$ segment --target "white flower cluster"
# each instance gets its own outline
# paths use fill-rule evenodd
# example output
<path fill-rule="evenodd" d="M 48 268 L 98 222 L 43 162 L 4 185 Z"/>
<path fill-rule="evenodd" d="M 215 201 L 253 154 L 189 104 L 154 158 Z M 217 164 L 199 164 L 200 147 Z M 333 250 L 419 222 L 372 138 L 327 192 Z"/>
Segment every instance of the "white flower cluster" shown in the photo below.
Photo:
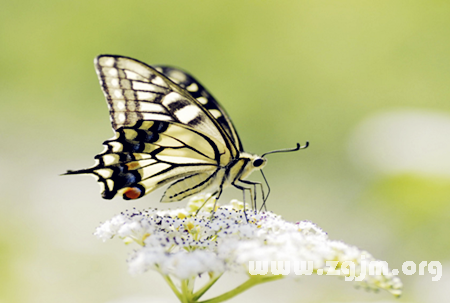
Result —
<path fill-rule="evenodd" d="M 344 261 L 353 261 L 357 275 L 361 270 L 361 261 L 375 260 L 371 255 L 357 248 L 338 241 L 329 240 L 327 234 L 312 222 L 306 221 L 294 223 L 285 221 L 279 216 L 271 212 L 262 212 L 256 213 L 248 210 L 245 217 L 242 203 L 234 200 L 230 204 L 217 208 L 211 217 L 211 211 L 214 204 L 214 198 L 209 199 L 208 203 L 202 207 L 209 196 L 194 197 L 185 208 L 170 210 L 161 210 L 151 209 L 143 211 L 123 213 L 114 217 L 97 228 L 95 235 L 104 240 L 114 237 L 119 237 L 127 243 L 135 242 L 141 245 L 128 260 L 130 272 L 141 273 L 151 269 L 184 280 L 206 273 L 212 276 L 217 276 L 226 271 L 244 272 L 249 274 L 249 261 L 288 261 L 292 263 L 310 261 L 315 274 L 332 273 L 327 261 L 334 261 L 335 269 L 339 270 Z M 367 275 L 358 283 L 370 289 L 385 289 L 396 295 L 400 295 L 402 285 L 399 279 L 391 274 L 391 273 Z M 292 269 L 286 276 L 298 277 Z M 350 276 L 349 272 L 342 270 L 340 276 Z M 266 275 L 274 275 L 269 271 Z"/>

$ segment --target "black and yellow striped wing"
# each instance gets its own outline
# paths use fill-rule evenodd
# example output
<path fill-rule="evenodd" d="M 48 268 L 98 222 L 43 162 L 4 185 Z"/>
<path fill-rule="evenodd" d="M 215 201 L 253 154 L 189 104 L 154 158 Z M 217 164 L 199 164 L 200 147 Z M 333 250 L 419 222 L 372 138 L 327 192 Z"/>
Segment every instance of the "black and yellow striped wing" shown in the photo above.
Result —
<path fill-rule="evenodd" d="M 206 90 L 189 75 L 177 69 L 166 67 L 152 67 L 132 58 L 110 55 L 101 55 L 95 59 L 96 70 L 109 107 L 112 126 L 116 136 L 104 142 L 105 150 L 95 157 L 97 162 L 92 168 L 75 171 L 68 171 L 67 174 L 94 174 L 102 186 L 102 196 L 106 199 L 110 199 L 121 193 L 125 199 L 137 199 L 166 184 L 174 182 L 167 190 L 161 201 L 166 202 L 177 201 L 206 189 L 222 179 L 223 170 L 219 169 L 225 166 L 238 156 L 241 144 L 232 124 L 225 112 Z"/>
<path fill-rule="evenodd" d="M 161 66 L 153 66 L 162 73 L 181 87 L 187 90 L 191 96 L 197 100 L 200 104 L 212 114 L 215 119 L 225 131 L 234 144 L 240 151 L 244 151 L 241 141 L 235 128 L 229 116 L 212 95 L 208 92 L 205 87 L 191 75 L 184 71 L 173 67 Z"/>

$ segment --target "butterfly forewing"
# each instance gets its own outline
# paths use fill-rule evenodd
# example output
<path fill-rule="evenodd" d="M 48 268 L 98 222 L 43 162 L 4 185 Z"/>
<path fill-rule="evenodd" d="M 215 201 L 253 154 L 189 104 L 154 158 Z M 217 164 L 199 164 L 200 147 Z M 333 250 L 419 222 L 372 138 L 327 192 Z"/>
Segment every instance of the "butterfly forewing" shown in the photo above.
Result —
<path fill-rule="evenodd" d="M 191 96 L 197 100 L 203 107 L 207 109 L 225 131 L 229 137 L 239 150 L 239 151 L 243 151 L 243 147 L 239 137 L 231 120 L 226 112 L 209 92 L 205 89 L 201 83 L 188 73 L 182 70 L 173 67 L 163 66 L 154 66 L 155 68 L 181 87 L 187 90 Z"/>
<path fill-rule="evenodd" d="M 110 109 L 110 115 L 113 128 L 117 129 L 122 126 L 132 125 L 139 120 L 156 121 L 172 121 L 189 126 L 214 138 L 226 146 L 234 157 L 237 153 L 236 148 L 220 125 L 206 109 L 184 89 L 173 82 L 153 68 L 141 62 L 134 59 L 123 57 L 103 55 L 98 57 L 96 61 L 96 67 L 99 78 Z"/>

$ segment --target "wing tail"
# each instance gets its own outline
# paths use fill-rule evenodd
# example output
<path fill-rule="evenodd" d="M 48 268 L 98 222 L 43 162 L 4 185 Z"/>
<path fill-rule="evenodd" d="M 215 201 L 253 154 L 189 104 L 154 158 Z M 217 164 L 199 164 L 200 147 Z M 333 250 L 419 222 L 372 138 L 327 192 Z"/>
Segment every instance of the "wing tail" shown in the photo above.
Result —
<path fill-rule="evenodd" d="M 92 174 L 93 170 L 94 169 L 90 168 L 88 169 L 72 170 L 67 170 L 67 172 L 60 175 L 68 175 L 85 174 Z"/>

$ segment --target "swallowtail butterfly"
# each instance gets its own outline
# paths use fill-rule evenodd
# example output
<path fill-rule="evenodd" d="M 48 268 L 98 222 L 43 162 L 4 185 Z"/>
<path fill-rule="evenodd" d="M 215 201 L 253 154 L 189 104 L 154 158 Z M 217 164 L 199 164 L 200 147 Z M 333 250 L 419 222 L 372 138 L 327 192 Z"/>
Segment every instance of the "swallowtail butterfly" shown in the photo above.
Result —
<path fill-rule="evenodd" d="M 178 201 L 203 191 L 208 191 L 218 198 L 225 187 L 232 185 L 244 191 L 248 190 L 253 201 L 256 202 L 256 186 L 261 183 L 244 180 L 252 171 L 262 169 L 266 163 L 265 157 L 244 152 L 240 139 L 229 117 L 225 111 L 206 89 L 190 75 L 178 69 L 165 66 L 151 66 L 131 58 L 113 55 L 100 55 L 95 60 L 95 66 L 98 77 L 109 107 L 111 121 L 115 136 L 103 143 L 105 150 L 96 156 L 96 164 L 91 168 L 68 172 L 65 174 L 93 174 L 101 185 L 103 198 L 111 199 L 117 195 L 122 195 L 124 199 L 135 199 L 140 198 L 158 188 L 170 183 L 160 202 L 171 202 Z M 296 150 L 303 148 L 298 144 Z"/>

